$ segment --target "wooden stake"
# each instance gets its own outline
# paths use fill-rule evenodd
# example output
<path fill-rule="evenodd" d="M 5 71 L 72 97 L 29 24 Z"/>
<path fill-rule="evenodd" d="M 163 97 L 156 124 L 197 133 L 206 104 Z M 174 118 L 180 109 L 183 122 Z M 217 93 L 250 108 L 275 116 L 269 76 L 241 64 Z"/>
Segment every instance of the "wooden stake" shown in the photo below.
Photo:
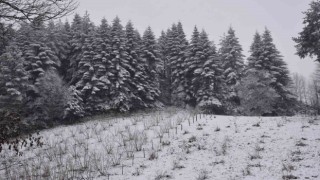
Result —
<path fill-rule="evenodd" d="M 133 154 L 132 161 L 132 167 L 134 164 L 134 156 Z"/>
<path fill-rule="evenodd" d="M 122 163 L 122 176 L 124 173 L 124 165 Z"/>
<path fill-rule="evenodd" d="M 145 159 L 145 149 L 143 147 L 143 153 Z"/>
<path fill-rule="evenodd" d="M 176 135 L 177 133 L 177 126 L 175 127 L 176 129 Z"/>
<path fill-rule="evenodd" d="M 152 141 L 152 150 L 154 150 L 153 141 L 154 140 L 150 140 Z"/>

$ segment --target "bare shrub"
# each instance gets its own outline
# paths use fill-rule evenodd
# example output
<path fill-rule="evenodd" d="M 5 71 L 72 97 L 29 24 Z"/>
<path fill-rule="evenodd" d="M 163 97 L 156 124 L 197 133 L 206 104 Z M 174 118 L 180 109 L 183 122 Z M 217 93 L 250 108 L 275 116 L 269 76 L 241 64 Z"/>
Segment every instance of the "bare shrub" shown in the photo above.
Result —
<path fill-rule="evenodd" d="M 197 180 L 204 180 L 209 179 L 209 171 L 208 171 L 204 169 L 203 169 L 201 170 L 200 170 L 196 179 Z"/>

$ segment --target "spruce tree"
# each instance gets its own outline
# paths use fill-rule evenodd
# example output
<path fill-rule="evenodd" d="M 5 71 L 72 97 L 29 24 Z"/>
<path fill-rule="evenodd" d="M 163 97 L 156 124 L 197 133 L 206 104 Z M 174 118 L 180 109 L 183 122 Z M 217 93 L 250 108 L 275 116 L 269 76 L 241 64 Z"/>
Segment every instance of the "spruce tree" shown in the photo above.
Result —
<path fill-rule="evenodd" d="M 94 111 L 93 108 L 94 105 L 92 101 L 92 96 L 96 91 L 100 90 L 93 85 L 94 76 L 94 72 L 93 61 L 95 54 L 93 50 L 94 50 L 93 43 L 93 35 L 89 36 L 91 37 L 87 37 L 83 46 L 82 51 L 83 51 L 81 55 L 80 61 L 77 68 L 78 69 L 76 75 L 77 75 L 76 79 L 78 79 L 77 83 L 76 84 L 76 89 L 80 91 L 82 99 L 83 99 L 84 106 L 86 110 L 87 111 L 91 113 Z"/>
<path fill-rule="evenodd" d="M 130 65 L 128 59 L 129 59 L 128 55 L 126 51 L 125 37 L 125 33 L 118 17 L 116 17 L 113 22 L 110 33 L 111 37 L 111 60 L 110 79 L 112 86 L 110 94 L 111 98 L 111 104 L 113 109 L 118 110 L 123 112 L 128 111 L 132 108 L 132 102 L 133 93 L 130 88 L 130 74 L 128 70 Z"/>
<path fill-rule="evenodd" d="M 78 65 L 80 61 L 82 52 L 82 48 L 84 45 L 86 39 L 89 35 L 90 32 L 94 30 L 94 28 L 95 28 L 93 24 L 90 20 L 89 15 L 87 12 L 82 18 L 79 14 L 75 14 L 73 21 L 71 25 L 71 29 L 70 36 L 71 36 L 70 41 L 70 52 L 69 56 L 70 62 L 70 67 L 67 74 L 67 78 L 68 83 L 73 85 L 78 81 L 77 76 L 78 78 L 77 72 L 79 65 Z"/>
<path fill-rule="evenodd" d="M 161 33 L 160 37 L 158 38 L 157 45 L 161 62 L 161 68 L 159 73 L 160 93 L 161 91 L 160 97 L 162 98 L 160 98 L 164 104 L 171 104 L 171 70 L 168 59 L 169 59 L 168 55 L 169 53 L 168 44 L 167 46 L 168 42 L 167 34 L 170 34 L 170 30 L 169 28 L 166 34 L 163 30 Z"/>
<path fill-rule="evenodd" d="M 161 69 L 159 65 L 160 63 L 159 54 L 157 48 L 156 40 L 154 35 L 150 27 L 148 27 L 145 31 L 142 38 L 142 43 L 141 50 L 142 52 L 141 57 L 146 64 L 146 68 L 145 68 L 147 79 L 146 83 L 148 84 L 147 91 L 148 93 L 146 97 L 148 102 L 152 104 L 152 103 L 156 103 L 160 94 L 159 87 L 159 73 L 160 69 Z"/>
<path fill-rule="evenodd" d="M 174 44 L 173 42 L 174 48 L 171 49 L 176 49 L 177 53 L 173 54 L 173 59 L 171 59 L 172 85 L 172 97 L 174 104 L 179 104 L 184 102 L 186 94 L 186 80 L 184 75 L 184 71 L 186 63 L 187 54 L 188 42 L 185 35 L 181 22 L 178 22 L 177 27 L 173 27 L 171 31 L 173 36 L 173 38 Z"/>
<path fill-rule="evenodd" d="M 70 39 L 70 28 L 68 23 L 67 21 L 64 25 L 60 20 L 57 24 L 52 21 L 50 21 L 47 26 L 45 30 L 45 40 L 46 44 L 55 54 L 60 61 L 61 62 L 61 66 L 59 69 L 59 74 L 64 78 L 66 78 L 69 67 L 70 62 L 69 60 L 70 48 L 70 44 L 68 43 Z"/>
<path fill-rule="evenodd" d="M 197 27 L 195 27 L 192 35 L 190 44 L 188 50 L 187 55 L 185 72 L 186 82 L 186 103 L 193 106 L 196 106 L 197 102 L 196 97 L 197 89 L 200 82 L 197 82 L 193 79 L 195 79 L 195 70 L 201 68 L 202 66 L 200 60 L 200 54 L 198 53 L 201 49 L 200 48 L 200 34 L 197 29 Z"/>
<path fill-rule="evenodd" d="M 28 80 L 28 72 L 24 68 L 25 59 L 22 57 L 22 53 L 16 45 L 11 45 L 6 48 L 5 53 L 0 56 L 0 98 L 1 96 L 0 102 L 1 108 L 4 108 L 15 111 L 23 111 L 27 96 L 27 91 L 31 86 Z"/>
<path fill-rule="evenodd" d="M 266 69 L 266 65 L 262 55 L 262 40 L 261 36 L 257 31 L 255 35 L 254 34 L 254 39 L 252 44 L 250 47 L 250 55 L 247 60 L 248 63 L 246 67 L 246 71 L 251 70 L 249 71 L 256 70 L 262 70 Z"/>
<path fill-rule="evenodd" d="M 199 61 L 201 62 L 201 66 L 194 70 L 194 77 L 192 83 L 193 85 L 197 86 L 196 93 L 197 106 L 204 111 L 218 113 L 222 113 L 223 87 L 223 81 L 222 70 L 220 67 L 220 63 L 219 58 L 216 52 L 216 49 L 213 43 L 209 41 L 207 33 L 203 30 L 200 34 L 199 41 L 199 51 L 196 53 L 199 54 Z"/>
<path fill-rule="evenodd" d="M 243 74 L 244 65 L 244 61 L 243 59 L 244 55 L 242 53 L 242 48 L 240 44 L 238 39 L 235 34 L 235 31 L 230 27 L 227 34 L 221 39 L 219 53 L 222 63 L 222 67 L 224 71 L 224 76 L 225 82 L 228 88 L 228 93 L 227 98 L 231 104 L 231 106 L 237 104 L 239 104 L 239 101 L 235 87 L 239 82 Z"/>
<path fill-rule="evenodd" d="M 132 91 L 134 95 L 132 98 L 133 108 L 137 109 L 142 108 L 144 108 L 150 106 L 146 95 L 149 94 L 149 89 L 148 78 L 146 72 L 146 61 L 144 61 L 140 56 L 141 52 L 141 46 L 142 40 L 139 33 L 135 30 L 131 21 L 129 21 L 126 26 L 125 30 L 126 40 L 126 51 L 128 55 L 128 58 L 129 66 L 126 68 L 130 74 L 130 82 L 129 80 L 131 91 Z"/>
<path fill-rule="evenodd" d="M 287 66 L 287 65 L 282 58 L 281 54 L 280 53 L 277 49 L 273 41 L 270 31 L 266 29 L 262 37 L 263 38 L 262 42 L 263 46 L 262 48 L 263 50 L 262 54 L 265 64 L 267 64 L 265 68 L 271 75 L 274 79 L 271 85 L 281 97 L 278 100 L 277 107 L 277 111 L 282 114 L 286 113 L 290 114 L 290 110 L 295 99 L 291 92 L 290 93 L 289 86 L 290 86 L 292 81 L 291 80 Z"/>

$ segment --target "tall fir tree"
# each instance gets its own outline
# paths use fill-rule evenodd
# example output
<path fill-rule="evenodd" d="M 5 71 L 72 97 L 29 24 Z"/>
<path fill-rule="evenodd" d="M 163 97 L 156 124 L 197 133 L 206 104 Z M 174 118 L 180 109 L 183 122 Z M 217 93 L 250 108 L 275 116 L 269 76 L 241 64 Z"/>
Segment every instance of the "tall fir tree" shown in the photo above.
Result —
<path fill-rule="evenodd" d="M 78 80 L 75 85 L 76 85 L 76 89 L 80 91 L 83 101 L 85 109 L 88 113 L 92 113 L 94 111 L 93 107 L 95 102 L 92 102 L 92 95 L 96 93 L 99 89 L 93 85 L 94 76 L 94 72 L 93 61 L 95 54 L 93 50 L 94 50 L 93 43 L 93 35 L 87 37 L 84 44 L 82 48 L 82 52 L 80 60 L 78 64 L 77 71 L 76 75 L 77 75 L 76 79 L 78 79 Z"/>
<path fill-rule="evenodd" d="M 195 27 L 192 35 L 190 44 L 188 49 L 186 63 L 185 73 L 186 83 L 186 87 L 189 87 L 185 90 L 186 92 L 186 103 L 192 106 L 196 106 L 197 102 L 196 98 L 196 94 L 197 86 L 200 82 L 197 82 L 193 79 L 195 79 L 195 70 L 201 68 L 201 64 L 199 55 L 201 54 L 197 53 L 201 50 L 200 43 L 200 34 L 197 28 L 198 27 Z"/>
<path fill-rule="evenodd" d="M 128 70 L 129 66 L 130 66 L 129 62 L 129 58 L 126 50 L 125 37 L 125 33 L 118 17 L 116 17 L 113 22 L 110 33 L 111 37 L 111 68 L 110 79 L 112 86 L 110 96 L 112 97 L 111 102 L 112 108 L 121 111 L 128 111 L 133 107 L 131 102 L 134 95 L 130 88 L 130 74 Z"/>
<path fill-rule="evenodd" d="M 22 58 L 22 53 L 16 45 L 12 44 L 6 48 L 5 53 L 0 56 L 0 96 L 1 108 L 5 108 L 15 112 L 23 111 L 26 101 L 27 95 L 27 91 L 31 86 L 30 82 L 28 81 L 29 75 L 27 71 L 25 71 L 24 66 L 25 61 L 23 57 Z"/>
<path fill-rule="evenodd" d="M 230 27 L 227 34 L 221 39 L 219 53 L 222 63 L 222 67 L 224 71 L 224 74 L 225 82 L 228 88 L 228 95 L 227 99 L 229 99 L 230 105 L 231 106 L 239 104 L 239 100 L 235 87 L 239 82 L 243 74 L 244 64 L 244 59 L 243 61 L 244 56 L 242 53 L 242 48 L 240 44 L 238 39 L 235 34 L 235 31 Z"/>
<path fill-rule="evenodd" d="M 288 112 L 292 109 L 293 102 L 295 102 L 295 99 L 289 88 L 291 84 L 292 83 L 287 65 L 283 59 L 280 53 L 277 49 L 273 41 L 270 31 L 266 29 L 262 37 L 263 38 L 262 43 L 262 48 L 263 50 L 262 55 L 265 63 L 267 64 L 265 68 L 271 75 L 274 79 L 274 80 L 271 84 L 271 85 L 276 91 L 280 96 L 277 103 L 277 111 L 280 113 L 285 114 L 289 114 L 292 112 Z"/>
<path fill-rule="evenodd" d="M 71 25 L 70 38 L 69 47 L 70 45 L 70 52 L 69 56 L 70 62 L 70 66 L 67 75 L 66 79 L 69 84 L 74 85 L 78 81 L 77 76 L 78 78 L 77 72 L 79 65 L 78 65 L 80 61 L 82 52 L 82 47 L 83 47 L 87 37 L 88 37 L 90 32 L 94 30 L 95 28 L 92 22 L 90 20 L 89 15 L 86 11 L 86 14 L 82 18 L 79 14 L 75 14 L 73 21 Z"/>
<path fill-rule="evenodd" d="M 250 56 L 248 57 L 247 62 L 248 63 L 246 67 L 246 71 L 251 70 L 260 70 L 265 69 L 266 65 L 262 55 L 262 50 L 263 52 L 262 45 L 262 40 L 261 36 L 257 31 L 256 34 L 254 36 L 253 43 L 251 44 L 249 52 L 250 52 Z"/>
<path fill-rule="evenodd" d="M 131 90 L 132 91 L 134 95 L 132 100 L 133 106 L 132 106 L 134 109 L 145 108 L 149 106 L 148 101 L 147 103 L 146 95 L 149 93 L 147 77 L 145 69 L 146 67 L 146 62 L 140 57 L 141 39 L 140 34 L 135 30 L 131 21 L 129 21 L 126 26 L 125 28 L 126 42 L 126 51 L 128 55 L 129 60 L 128 58 L 129 66 L 127 67 L 129 74 L 130 72 L 130 78 L 131 80 L 129 81 Z"/>
<path fill-rule="evenodd" d="M 52 21 L 49 22 L 45 30 L 46 31 L 45 36 L 45 40 L 46 44 L 55 54 L 60 61 L 61 65 L 59 69 L 59 74 L 64 78 L 66 78 L 70 62 L 69 60 L 70 48 L 69 42 L 70 38 L 70 28 L 68 23 L 67 21 L 64 25 L 61 21 L 61 20 L 57 22 L 59 23 L 55 23 Z"/>
<path fill-rule="evenodd" d="M 222 70 L 220 66 L 220 61 L 218 56 L 216 52 L 216 49 L 213 43 L 209 41 L 207 33 L 203 30 L 200 34 L 199 41 L 199 51 L 197 52 L 199 60 L 201 64 L 194 72 L 194 76 L 192 83 L 194 85 L 196 85 L 196 95 L 197 105 L 201 110 L 212 113 L 222 113 L 222 109 L 223 91 L 223 82 Z"/>
<path fill-rule="evenodd" d="M 175 47 L 171 49 L 176 49 L 177 52 L 173 55 L 173 60 L 172 58 L 170 63 L 172 70 L 171 69 L 172 75 L 172 82 L 171 86 L 172 90 L 172 98 L 173 102 L 176 102 L 173 104 L 180 104 L 184 102 L 185 101 L 186 93 L 186 85 L 187 87 L 186 80 L 184 74 L 185 65 L 186 65 L 187 54 L 188 42 L 186 38 L 185 34 L 183 30 L 182 23 L 178 21 L 177 27 L 173 26 L 171 31 L 173 36 L 173 42 L 174 40 L 173 46 Z"/>
<path fill-rule="evenodd" d="M 141 53 L 142 51 L 141 57 L 146 64 L 146 68 L 145 69 L 147 77 L 148 91 L 148 93 L 146 97 L 149 103 L 156 103 L 160 94 L 159 85 L 159 73 L 161 68 L 160 67 L 160 56 L 158 51 L 157 46 L 156 40 L 153 32 L 150 27 L 148 27 L 143 34 L 142 40 Z"/>
<path fill-rule="evenodd" d="M 166 34 L 164 31 L 162 31 L 160 36 L 157 41 L 157 45 L 161 62 L 161 69 L 159 73 L 160 93 L 160 98 L 164 104 L 168 104 L 168 106 L 171 102 L 171 71 L 168 59 L 169 50 L 168 47 L 168 41 L 167 34 L 170 34 L 171 29 L 168 29 Z"/>

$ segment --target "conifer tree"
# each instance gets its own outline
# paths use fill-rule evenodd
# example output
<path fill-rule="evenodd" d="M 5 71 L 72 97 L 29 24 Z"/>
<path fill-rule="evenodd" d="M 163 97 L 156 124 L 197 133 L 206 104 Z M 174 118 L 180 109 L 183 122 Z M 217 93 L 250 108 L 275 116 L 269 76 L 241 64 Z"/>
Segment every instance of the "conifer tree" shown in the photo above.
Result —
<path fill-rule="evenodd" d="M 197 82 L 193 79 L 195 79 L 195 73 L 194 75 L 195 70 L 200 68 L 202 67 L 198 51 L 200 51 L 200 34 L 198 31 L 197 27 L 195 27 L 192 35 L 190 44 L 188 49 L 187 56 L 185 72 L 186 82 L 186 86 L 188 87 L 186 90 L 186 103 L 193 106 L 196 106 L 197 102 L 196 97 L 197 89 L 200 82 Z"/>
<path fill-rule="evenodd" d="M 262 54 L 265 64 L 267 64 L 265 68 L 271 75 L 274 79 L 274 80 L 271 84 L 271 85 L 276 91 L 280 96 L 277 103 L 278 108 L 277 109 L 279 113 L 289 113 L 288 111 L 290 110 L 292 105 L 295 100 L 294 96 L 292 94 L 289 89 L 289 87 L 291 84 L 291 80 L 287 66 L 287 65 L 282 58 L 274 43 L 270 32 L 267 28 L 262 36 L 263 40 L 262 39 L 263 46 L 263 50 Z"/>
<path fill-rule="evenodd" d="M 90 32 L 94 30 L 94 26 L 92 22 L 90 20 L 89 15 L 86 11 L 86 14 L 82 18 L 79 14 L 75 14 L 73 21 L 71 25 L 71 30 L 70 34 L 71 34 L 70 42 L 70 47 L 71 47 L 69 56 L 70 60 L 70 69 L 69 67 L 67 78 L 66 78 L 69 83 L 73 85 L 78 81 L 77 77 L 79 77 L 77 74 L 77 68 L 79 67 L 78 63 L 79 64 L 81 57 L 80 57 L 82 53 L 82 48 L 84 44 L 86 39 L 89 35 Z"/>
<path fill-rule="evenodd" d="M 133 106 L 133 108 L 139 109 L 140 108 L 144 108 L 149 106 L 147 102 L 146 96 L 149 92 L 148 91 L 149 86 L 146 71 L 146 63 L 140 56 L 141 41 L 142 41 L 139 33 L 135 30 L 131 21 L 129 21 L 126 26 L 125 30 L 126 40 L 126 51 L 128 55 L 129 60 L 128 58 L 129 66 L 127 67 L 129 74 L 130 72 L 130 78 L 131 80 L 129 81 L 131 90 L 132 91 L 134 95 L 132 100 Z"/>
<path fill-rule="evenodd" d="M 6 48 L 5 53 L 0 56 L 0 98 L 1 96 L 0 102 L 1 108 L 6 108 L 15 111 L 19 111 L 23 110 L 26 101 L 27 91 L 31 85 L 28 80 L 28 72 L 24 68 L 24 59 L 21 52 L 16 45 L 11 45 Z"/>
<path fill-rule="evenodd" d="M 50 21 L 47 26 L 45 30 L 46 31 L 45 36 L 45 40 L 46 44 L 55 54 L 60 61 L 61 62 L 61 66 L 59 69 L 59 74 L 61 74 L 63 78 L 66 78 L 70 62 L 68 57 L 70 53 L 70 44 L 68 43 L 70 39 L 70 31 L 68 22 L 67 21 L 64 25 L 60 20 L 56 25 L 53 21 Z"/>
<path fill-rule="evenodd" d="M 248 62 L 248 64 L 246 68 L 247 72 L 249 70 L 260 70 L 265 69 L 266 65 L 262 55 L 262 40 L 261 36 L 257 31 L 255 35 L 254 34 L 254 39 L 252 44 L 250 47 L 250 55 L 247 60 Z"/>
<path fill-rule="evenodd" d="M 243 59 L 244 55 L 242 53 L 242 48 L 240 44 L 238 39 L 235 34 L 235 31 L 230 27 L 228 31 L 227 35 L 224 36 L 220 43 L 220 47 L 219 54 L 222 62 L 222 66 L 224 71 L 224 74 L 225 82 L 228 88 L 228 97 L 227 97 L 231 103 L 232 104 L 238 104 L 239 102 L 235 88 L 235 85 L 238 84 L 243 74 L 244 65 L 244 61 Z"/>
<path fill-rule="evenodd" d="M 171 70 L 169 65 L 168 56 L 169 52 L 168 45 L 167 46 L 168 42 L 167 34 L 171 33 L 169 28 L 166 34 L 163 30 L 161 33 L 160 37 L 158 38 L 157 45 L 161 62 L 161 68 L 159 73 L 160 93 L 161 100 L 166 104 L 170 104 L 171 102 Z"/>
<path fill-rule="evenodd" d="M 93 68 L 93 72 L 91 81 L 92 87 L 96 90 L 91 92 L 90 99 L 91 103 L 92 111 L 97 112 L 104 112 L 111 109 L 110 102 L 110 94 L 111 88 L 110 75 L 109 73 L 111 65 L 111 61 L 110 56 L 111 52 L 110 41 L 110 28 L 105 18 L 103 18 L 100 25 L 97 30 L 90 35 L 88 39 L 92 38 L 91 47 L 93 48 L 91 51 L 93 56 L 91 62 Z"/>
<path fill-rule="evenodd" d="M 171 29 L 173 36 L 173 39 L 174 43 L 172 44 L 176 47 L 173 48 L 177 50 L 177 52 L 173 57 L 175 58 L 171 59 L 172 77 L 172 98 L 176 105 L 177 104 L 181 103 L 185 100 L 186 92 L 185 87 L 186 89 L 186 80 L 184 75 L 184 71 L 186 63 L 187 54 L 188 42 L 185 35 L 181 22 L 178 22 L 176 29 L 173 25 L 172 31 Z"/>
<path fill-rule="evenodd" d="M 222 92 L 223 88 L 223 81 L 222 70 L 220 67 L 220 62 L 216 52 L 216 49 L 213 43 L 209 41 L 207 33 L 203 30 L 200 34 L 199 43 L 199 50 L 197 54 L 200 54 L 199 59 L 201 63 L 201 66 L 195 70 L 194 74 L 195 76 L 193 80 L 193 84 L 197 84 L 196 96 L 197 102 L 197 106 L 201 108 L 204 111 L 210 112 L 221 113 L 222 111 L 222 105 L 221 100 L 223 100 L 223 96 Z"/>
<path fill-rule="evenodd" d="M 127 68 L 129 68 L 128 53 L 127 55 L 125 44 L 125 33 L 118 17 L 116 17 L 113 22 L 110 33 L 111 37 L 111 64 L 110 79 L 112 86 L 110 96 L 112 97 L 111 102 L 112 108 L 121 111 L 129 111 L 132 107 L 131 101 L 133 97 L 133 93 L 130 89 L 130 74 Z"/>
<path fill-rule="evenodd" d="M 156 40 L 154 35 L 150 27 L 148 27 L 145 31 L 142 38 L 142 43 L 141 50 L 142 52 L 141 57 L 146 64 L 145 72 L 146 70 L 148 89 L 148 93 L 146 97 L 149 103 L 154 103 L 158 101 L 158 98 L 160 94 L 159 87 L 159 81 L 160 63 L 159 54 L 157 48 Z"/>
<path fill-rule="evenodd" d="M 94 105 L 92 101 L 92 94 L 96 94 L 94 93 L 99 90 L 93 85 L 94 75 L 93 59 L 95 55 L 93 49 L 94 49 L 93 44 L 93 37 L 91 36 L 92 37 L 87 37 L 83 46 L 82 51 L 81 57 L 80 61 L 78 65 L 77 75 L 76 79 L 79 79 L 77 83 L 76 84 L 76 89 L 80 91 L 86 111 L 91 112 L 93 112 L 93 107 Z"/>

